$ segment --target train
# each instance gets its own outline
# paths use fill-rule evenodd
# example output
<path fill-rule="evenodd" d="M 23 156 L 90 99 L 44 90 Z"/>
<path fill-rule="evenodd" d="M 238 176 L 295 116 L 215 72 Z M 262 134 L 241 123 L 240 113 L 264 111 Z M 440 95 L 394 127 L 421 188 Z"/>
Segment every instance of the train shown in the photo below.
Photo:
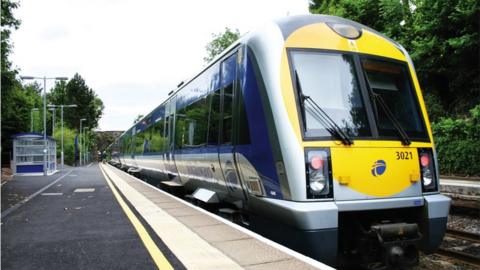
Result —
<path fill-rule="evenodd" d="M 208 205 L 222 204 L 238 214 L 242 223 L 257 232 L 317 260 L 336 267 L 361 266 L 372 269 L 405 268 L 418 264 L 419 252 L 430 253 L 437 249 L 444 237 L 451 200 L 439 192 L 439 168 L 427 112 L 412 60 L 401 45 L 369 27 L 347 19 L 326 15 L 300 15 L 287 17 L 266 24 L 244 35 L 190 79 L 180 83 L 161 104 L 122 134 L 109 148 L 110 162 L 123 169 L 142 176 L 153 184 L 181 191 L 191 198 Z"/>

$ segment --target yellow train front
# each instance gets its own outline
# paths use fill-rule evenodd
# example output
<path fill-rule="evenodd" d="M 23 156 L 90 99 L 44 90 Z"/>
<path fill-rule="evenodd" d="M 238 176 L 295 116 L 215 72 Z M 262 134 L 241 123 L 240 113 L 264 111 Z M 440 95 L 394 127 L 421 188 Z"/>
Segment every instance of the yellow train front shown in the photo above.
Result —
<path fill-rule="evenodd" d="M 256 215 L 249 221 L 263 233 L 310 256 L 333 265 L 341 266 L 346 262 L 372 267 L 408 267 L 418 263 L 418 251 L 431 252 L 438 247 L 444 235 L 451 199 L 439 194 L 438 167 L 429 121 L 413 64 L 404 48 L 376 31 L 357 23 L 333 16 L 308 15 L 285 18 L 245 37 L 248 58 L 256 75 L 265 110 L 265 116 L 282 198 L 278 200 L 265 188 L 266 196 L 248 196 L 248 210 Z M 269 226 L 267 220 L 278 220 L 283 225 Z"/>

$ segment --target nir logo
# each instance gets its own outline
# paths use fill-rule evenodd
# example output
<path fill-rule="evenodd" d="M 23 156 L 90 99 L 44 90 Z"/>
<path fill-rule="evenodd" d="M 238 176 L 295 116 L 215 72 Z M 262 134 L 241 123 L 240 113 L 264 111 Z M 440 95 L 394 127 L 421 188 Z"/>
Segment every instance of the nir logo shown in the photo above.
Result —
<path fill-rule="evenodd" d="M 383 160 L 378 160 L 373 164 L 371 172 L 374 177 L 379 176 L 383 174 L 386 170 L 386 162 Z"/>

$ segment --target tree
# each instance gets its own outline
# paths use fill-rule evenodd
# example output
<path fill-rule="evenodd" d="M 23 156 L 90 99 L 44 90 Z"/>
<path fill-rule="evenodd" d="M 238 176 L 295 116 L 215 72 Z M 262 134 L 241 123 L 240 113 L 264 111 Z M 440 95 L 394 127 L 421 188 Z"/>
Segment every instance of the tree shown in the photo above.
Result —
<path fill-rule="evenodd" d="M 240 33 L 238 29 L 236 29 L 233 32 L 230 28 L 226 27 L 223 33 L 212 34 L 213 40 L 209 42 L 206 46 L 207 56 L 202 59 L 207 63 L 214 59 L 214 58 L 237 40 L 239 39 Z"/>
<path fill-rule="evenodd" d="M 75 148 L 74 143 L 76 134 L 77 134 L 76 130 L 68 128 L 69 127 L 64 127 L 64 131 L 63 135 L 64 139 L 64 161 L 65 163 L 70 165 L 74 165 L 75 161 Z M 55 129 L 55 133 L 53 137 L 54 137 L 57 143 L 57 158 L 61 158 L 61 148 L 58 143 L 61 142 L 61 129 Z"/>
<path fill-rule="evenodd" d="M 120 132 L 112 131 L 98 131 L 95 133 L 96 139 L 95 138 L 96 145 L 96 149 L 97 147 L 98 151 L 102 151 L 106 150 L 107 147 L 114 142 Z"/>
<path fill-rule="evenodd" d="M 447 115 L 458 115 L 463 117 L 468 115 L 471 108 L 480 103 L 480 87 L 479 80 L 480 68 L 479 33 L 480 11 L 478 0 L 455 0 L 435 1 L 415 0 L 414 23 L 411 32 L 412 41 L 410 51 L 416 66 L 420 81 L 427 94 L 438 96 L 439 103 L 435 105 L 443 107 Z"/>
<path fill-rule="evenodd" d="M 16 30 L 20 25 L 20 20 L 13 17 L 13 10 L 18 7 L 18 3 L 8 0 L 1 1 L 1 41 L 0 39 L 1 47 L 1 74 L 2 96 L 2 100 L 5 95 L 8 95 L 9 92 L 13 90 L 15 84 L 18 83 L 15 78 L 17 71 L 11 68 L 11 63 L 8 58 L 11 52 L 12 48 L 10 36 L 12 29 Z"/>
<path fill-rule="evenodd" d="M 57 82 L 54 88 L 48 98 L 50 103 L 57 104 L 75 104 L 78 106 L 73 109 L 64 111 L 64 117 L 65 125 L 70 127 L 79 129 L 80 119 L 85 118 L 86 120 L 83 124 L 83 126 L 87 126 L 92 129 L 96 128 L 103 112 L 104 106 L 102 101 L 90 87 L 86 83 L 84 79 L 77 73 L 67 83 L 63 82 Z"/>
<path fill-rule="evenodd" d="M 140 115 L 136 115 L 138 116 L 134 119 L 133 124 L 135 124 L 141 120 L 144 116 L 143 114 L 138 114 Z"/>
<path fill-rule="evenodd" d="M 28 123 L 30 123 L 30 109 L 33 108 L 33 102 L 23 91 L 21 83 L 15 78 L 18 72 L 11 67 L 11 63 L 8 58 L 12 49 L 12 45 L 10 39 L 11 30 L 19 29 L 20 21 L 13 16 L 13 10 L 18 7 L 18 3 L 9 0 L 1 1 L 1 40 L 0 38 L 1 50 L 1 109 L 2 121 L 1 126 L 2 164 L 7 164 L 10 160 L 10 155 L 12 146 L 11 137 L 14 134 L 29 128 Z"/>

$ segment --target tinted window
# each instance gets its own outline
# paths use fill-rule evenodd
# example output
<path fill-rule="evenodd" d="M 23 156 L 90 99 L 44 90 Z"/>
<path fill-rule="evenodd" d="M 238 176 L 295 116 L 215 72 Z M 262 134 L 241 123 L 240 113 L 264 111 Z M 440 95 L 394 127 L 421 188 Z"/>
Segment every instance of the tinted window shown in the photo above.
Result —
<path fill-rule="evenodd" d="M 409 136 L 416 137 L 427 137 L 418 107 L 417 99 L 410 84 L 409 75 L 405 65 L 397 63 L 371 59 L 364 57 L 362 60 L 362 65 L 366 74 L 368 84 L 373 92 L 381 97 L 395 117 Z M 378 104 L 374 103 L 374 111 L 376 115 L 377 123 L 380 135 L 393 136 L 397 136 L 398 132 L 395 128 L 392 122 L 387 116 L 385 112 Z"/>
<path fill-rule="evenodd" d="M 213 145 L 217 145 L 218 143 L 219 128 L 220 114 L 220 90 L 216 90 L 208 96 L 209 105 L 210 111 L 209 109 L 208 131 L 208 144 Z"/>
<path fill-rule="evenodd" d="M 135 154 L 140 155 L 138 154 L 143 154 L 144 148 L 144 144 L 145 142 L 144 137 L 145 133 L 143 132 L 138 132 L 135 136 Z"/>
<path fill-rule="evenodd" d="M 222 77 L 221 84 L 223 87 L 223 107 L 222 130 L 221 143 L 223 144 L 232 143 L 233 115 L 234 88 L 235 85 L 236 71 L 236 62 L 237 54 L 233 54 L 222 63 L 222 69 L 221 74 Z"/>
<path fill-rule="evenodd" d="M 198 146 L 205 145 L 207 138 L 209 104 L 206 96 L 202 98 L 180 110 L 177 115 L 176 132 L 176 147 L 180 148 L 189 147 L 193 147 Z"/>
<path fill-rule="evenodd" d="M 325 53 L 309 51 L 295 51 L 291 53 L 294 69 L 299 79 L 296 88 L 301 85 L 301 89 L 304 95 L 309 97 L 345 132 L 351 136 L 370 136 L 371 134 L 361 93 L 354 67 L 353 59 L 351 55 L 345 55 L 330 53 Z M 301 110 L 303 110 L 302 118 L 305 125 L 305 137 L 331 136 L 321 118 L 312 106 L 307 103 L 302 107 L 303 103 L 300 96 L 299 97 Z"/>
<path fill-rule="evenodd" d="M 146 136 L 145 138 L 146 142 L 145 147 L 145 152 L 151 153 L 155 153 L 164 151 L 165 139 L 163 135 L 164 124 L 165 120 L 161 117 L 156 118 L 158 119 L 154 119 L 154 121 L 145 132 Z"/>

